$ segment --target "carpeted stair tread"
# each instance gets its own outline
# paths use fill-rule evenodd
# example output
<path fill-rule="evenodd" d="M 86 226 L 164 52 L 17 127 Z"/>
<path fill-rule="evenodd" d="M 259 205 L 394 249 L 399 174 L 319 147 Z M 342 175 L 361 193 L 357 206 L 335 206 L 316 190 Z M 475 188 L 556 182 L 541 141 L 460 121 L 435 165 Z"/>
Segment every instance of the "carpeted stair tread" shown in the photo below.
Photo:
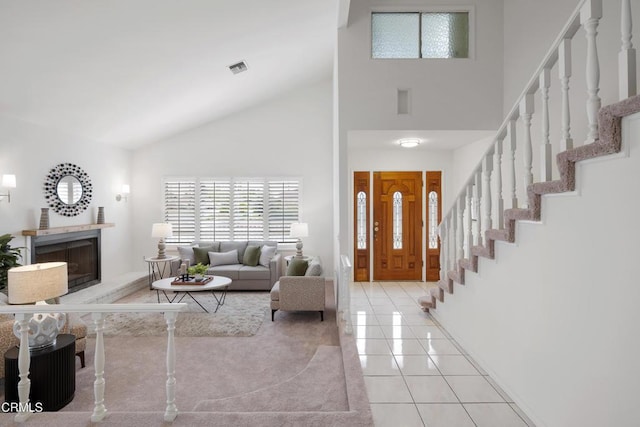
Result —
<path fill-rule="evenodd" d="M 336 371 L 327 371 L 328 366 L 342 365 L 342 353 L 340 347 L 334 346 L 319 346 L 316 352 L 304 369 L 290 378 L 285 371 L 281 375 L 287 379 L 280 383 L 241 395 L 212 400 L 203 400 L 197 403 L 193 410 L 197 412 L 201 411 L 212 412 L 227 412 L 242 411 L 246 412 L 311 411 L 344 411 L 348 409 L 344 404 L 347 400 L 343 376 Z"/>

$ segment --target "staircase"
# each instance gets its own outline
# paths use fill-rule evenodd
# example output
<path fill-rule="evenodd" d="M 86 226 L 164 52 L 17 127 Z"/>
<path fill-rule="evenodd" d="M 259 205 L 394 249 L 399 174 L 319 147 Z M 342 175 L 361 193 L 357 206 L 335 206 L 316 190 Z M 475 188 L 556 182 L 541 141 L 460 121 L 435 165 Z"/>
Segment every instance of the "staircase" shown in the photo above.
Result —
<path fill-rule="evenodd" d="M 637 267 L 640 258 L 639 195 L 640 171 L 640 96 L 636 96 L 636 60 L 631 38 L 631 1 L 604 0 L 608 28 L 600 28 L 604 1 L 581 1 L 496 133 L 496 138 L 476 166 L 439 226 L 441 243 L 440 280 L 420 302 L 538 426 L 640 426 L 637 404 L 640 399 L 640 369 L 638 335 L 640 290 Z M 611 37 L 600 38 L 597 32 L 612 35 L 612 25 L 620 36 L 614 47 Z M 584 84 L 572 70 L 578 73 L 584 63 Z M 555 74 L 560 82 L 552 85 L 551 76 Z M 600 90 L 600 72 L 606 89 Z M 573 136 L 582 130 L 585 138 Z M 577 49 L 583 41 L 584 51 Z"/>
<path fill-rule="evenodd" d="M 600 64 L 598 58 L 598 26 L 603 14 L 603 0 L 581 0 L 575 10 L 499 129 L 495 139 L 458 195 L 454 204 L 445 216 L 439 227 L 441 247 L 440 266 L 440 280 L 437 287 L 430 289 L 429 294 L 419 299 L 424 312 L 436 308 L 438 302 L 444 302 L 446 294 L 454 294 L 454 283 L 465 285 L 465 271 L 478 272 L 478 257 L 495 259 L 495 241 L 516 242 L 516 221 L 541 221 L 541 195 L 575 191 L 576 185 L 576 162 L 620 152 L 621 143 L 621 119 L 640 111 L 640 97 L 636 96 L 636 57 L 632 42 L 632 13 L 630 0 L 621 0 L 619 24 L 622 43 L 618 55 L 619 102 L 600 109 Z M 586 64 L 587 119 L 588 131 L 585 144 L 574 148 L 571 127 L 570 102 L 575 89 L 570 91 L 569 84 L 572 73 L 572 40 L 582 27 L 587 40 L 585 56 Z M 553 147 L 550 140 L 550 103 L 551 71 L 556 67 L 560 81 L 560 121 L 561 137 L 554 171 L 552 161 Z M 532 130 L 536 95 L 540 96 L 540 163 L 534 164 Z M 507 190 L 512 207 L 505 210 L 503 194 Z M 503 175 L 503 149 L 507 157 L 507 173 Z M 516 163 L 516 153 L 522 156 L 522 167 L 518 170 Z M 533 183 L 534 165 L 538 170 L 540 181 Z M 519 191 L 523 194 L 518 197 L 518 182 L 525 182 Z M 503 187 L 503 181 L 510 182 L 510 188 Z"/>

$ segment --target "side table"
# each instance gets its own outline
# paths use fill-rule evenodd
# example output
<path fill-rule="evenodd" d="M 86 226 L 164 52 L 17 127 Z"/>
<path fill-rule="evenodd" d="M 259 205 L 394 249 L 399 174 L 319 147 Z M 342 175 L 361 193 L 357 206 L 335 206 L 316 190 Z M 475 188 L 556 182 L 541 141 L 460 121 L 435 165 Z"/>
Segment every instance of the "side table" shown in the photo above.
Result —
<path fill-rule="evenodd" d="M 40 402 L 44 411 L 57 411 L 64 407 L 73 399 L 75 391 L 75 336 L 70 334 L 60 334 L 52 346 L 30 352 L 30 372 L 29 376 L 31 383 L 29 398 L 32 406 Z M 19 402 L 18 389 L 19 376 L 18 359 L 19 347 L 13 347 L 4 354 L 5 372 L 5 382 L 4 386 L 5 402 Z"/>
<path fill-rule="evenodd" d="M 295 255 L 290 255 L 284 257 L 286 264 L 286 266 L 288 266 L 291 260 L 295 258 Z M 303 255 L 302 259 L 305 260 L 309 261 L 312 258 L 309 256 Z"/>
<path fill-rule="evenodd" d="M 179 259 L 179 256 L 166 256 L 165 258 L 149 257 L 145 257 L 144 260 L 148 265 L 148 277 L 149 289 L 152 289 L 152 282 L 162 279 L 167 275 L 171 273 L 171 262 Z"/>

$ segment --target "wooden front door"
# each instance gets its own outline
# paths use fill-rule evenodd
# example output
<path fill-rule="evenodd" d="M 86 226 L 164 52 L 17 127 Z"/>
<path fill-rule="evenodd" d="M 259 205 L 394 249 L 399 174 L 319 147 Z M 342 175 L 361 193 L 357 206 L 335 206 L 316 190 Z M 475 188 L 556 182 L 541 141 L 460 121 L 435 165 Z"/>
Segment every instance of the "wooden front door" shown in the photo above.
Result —
<path fill-rule="evenodd" d="M 442 203 L 441 186 L 441 171 L 426 171 L 426 197 L 427 227 L 426 264 L 426 281 L 436 281 L 440 280 L 440 239 L 438 238 L 437 227 L 441 220 Z"/>
<path fill-rule="evenodd" d="M 422 172 L 374 172 L 373 206 L 374 210 L 373 218 L 374 280 L 422 280 Z"/>

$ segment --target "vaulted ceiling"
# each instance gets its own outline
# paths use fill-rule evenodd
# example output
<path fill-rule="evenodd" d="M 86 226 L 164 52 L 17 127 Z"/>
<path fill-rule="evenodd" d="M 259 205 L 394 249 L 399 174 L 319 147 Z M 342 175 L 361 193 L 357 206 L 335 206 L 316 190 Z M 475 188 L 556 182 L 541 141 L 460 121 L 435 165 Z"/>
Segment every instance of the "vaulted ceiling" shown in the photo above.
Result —
<path fill-rule="evenodd" d="M 280 93 L 331 76 L 337 17 L 337 0 L 0 0 L 0 114 L 54 128 L 93 140 L 129 148 L 134 148 L 246 108 Z M 246 61 L 249 70 L 235 76 L 227 67 L 242 60 Z"/>

